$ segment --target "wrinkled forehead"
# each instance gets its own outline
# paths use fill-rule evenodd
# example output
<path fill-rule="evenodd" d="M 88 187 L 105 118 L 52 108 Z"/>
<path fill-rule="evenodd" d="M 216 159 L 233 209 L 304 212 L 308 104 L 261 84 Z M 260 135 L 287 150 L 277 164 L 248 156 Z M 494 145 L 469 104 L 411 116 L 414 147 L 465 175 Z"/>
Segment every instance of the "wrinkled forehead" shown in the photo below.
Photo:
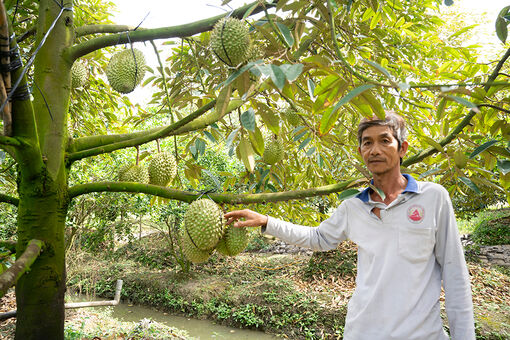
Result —
<path fill-rule="evenodd" d="M 367 128 L 363 131 L 361 136 L 361 140 L 371 139 L 388 138 L 395 138 L 393 134 L 393 130 L 388 126 L 372 126 Z"/>

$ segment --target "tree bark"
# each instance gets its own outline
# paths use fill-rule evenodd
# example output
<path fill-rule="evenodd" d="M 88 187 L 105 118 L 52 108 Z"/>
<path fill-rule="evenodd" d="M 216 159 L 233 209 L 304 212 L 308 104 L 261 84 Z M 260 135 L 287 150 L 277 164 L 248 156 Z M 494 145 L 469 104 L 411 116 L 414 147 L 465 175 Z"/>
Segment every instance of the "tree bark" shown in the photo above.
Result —
<path fill-rule="evenodd" d="M 33 264 L 30 271 L 21 277 L 16 285 L 16 298 L 18 311 L 16 327 L 16 339 L 63 339 L 64 329 L 65 254 L 64 239 L 64 232 L 67 204 L 63 205 L 67 200 L 54 182 L 44 180 L 49 176 L 42 176 L 32 181 L 22 181 L 19 188 L 20 196 L 20 203 L 18 209 L 18 243 L 17 252 L 19 256 L 24 249 L 24 245 L 31 239 L 39 239 L 45 243 L 45 250 Z"/>

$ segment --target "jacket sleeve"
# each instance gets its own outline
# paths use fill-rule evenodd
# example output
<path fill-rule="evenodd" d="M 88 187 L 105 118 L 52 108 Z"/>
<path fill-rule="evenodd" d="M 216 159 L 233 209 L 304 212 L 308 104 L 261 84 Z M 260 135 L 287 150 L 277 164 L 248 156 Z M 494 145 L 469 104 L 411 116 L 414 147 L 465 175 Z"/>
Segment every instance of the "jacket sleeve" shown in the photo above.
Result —
<path fill-rule="evenodd" d="M 472 299 L 470 283 L 470 279 L 465 260 L 463 250 L 458 233 L 453 207 L 447 191 L 442 187 L 439 203 L 437 222 L 435 254 L 436 260 L 440 266 L 445 296 L 445 301 L 446 309 L 449 325 L 450 333 L 453 340 L 475 340 L 475 335 L 474 320 Z"/>
<path fill-rule="evenodd" d="M 324 220 L 318 227 L 312 227 L 295 224 L 268 216 L 268 222 L 265 228 L 262 228 L 262 232 L 276 237 L 287 243 L 303 247 L 310 248 L 316 251 L 325 251 L 335 249 L 340 242 L 344 241 L 347 237 L 347 220 L 345 202 L 343 202 L 328 219 Z"/>

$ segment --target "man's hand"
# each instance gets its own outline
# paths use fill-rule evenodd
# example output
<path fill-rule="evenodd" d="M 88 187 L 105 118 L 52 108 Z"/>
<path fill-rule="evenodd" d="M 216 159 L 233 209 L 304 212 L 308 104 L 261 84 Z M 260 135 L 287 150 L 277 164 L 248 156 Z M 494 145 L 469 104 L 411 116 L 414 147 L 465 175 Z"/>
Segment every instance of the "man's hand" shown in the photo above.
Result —
<path fill-rule="evenodd" d="M 223 215 L 227 220 L 227 225 L 235 222 L 233 225 L 235 227 L 250 227 L 265 226 L 268 220 L 267 216 L 263 215 L 248 209 L 238 210 L 229 212 Z M 244 219 L 243 221 L 239 221 L 239 219 Z"/>

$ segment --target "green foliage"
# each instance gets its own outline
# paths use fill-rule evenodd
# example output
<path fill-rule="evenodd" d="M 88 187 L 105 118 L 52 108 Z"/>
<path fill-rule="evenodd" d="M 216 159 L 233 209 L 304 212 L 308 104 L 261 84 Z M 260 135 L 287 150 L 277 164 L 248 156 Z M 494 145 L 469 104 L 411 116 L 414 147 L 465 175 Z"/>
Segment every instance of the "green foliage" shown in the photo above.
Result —
<path fill-rule="evenodd" d="M 510 209 L 502 209 L 504 210 L 488 211 L 483 214 L 483 218 L 476 225 L 471 235 L 474 242 L 479 245 L 499 245 L 510 244 Z"/>

